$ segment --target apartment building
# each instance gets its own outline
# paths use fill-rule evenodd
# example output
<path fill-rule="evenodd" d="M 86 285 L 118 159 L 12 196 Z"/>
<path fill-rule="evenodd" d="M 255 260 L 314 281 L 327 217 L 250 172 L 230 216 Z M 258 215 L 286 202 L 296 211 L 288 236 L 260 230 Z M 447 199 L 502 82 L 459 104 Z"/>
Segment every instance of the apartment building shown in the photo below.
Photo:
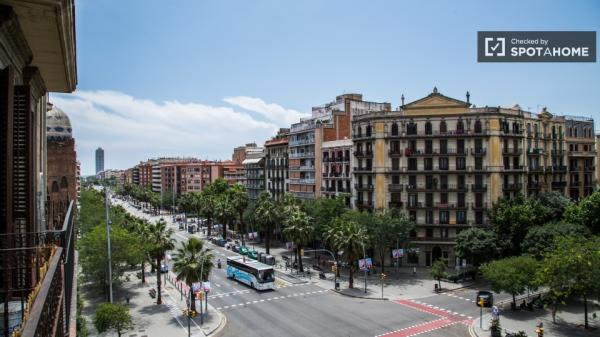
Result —
<path fill-rule="evenodd" d="M 312 108 L 312 116 L 291 125 L 289 143 L 289 191 L 299 197 L 309 199 L 322 197 L 323 177 L 323 143 L 338 140 L 350 139 L 351 124 L 353 116 L 367 113 L 373 111 L 385 111 L 390 110 L 390 103 L 363 102 L 361 94 L 344 94 L 336 97 L 335 101 Z"/>
<path fill-rule="evenodd" d="M 265 142 L 264 146 L 265 150 L 266 189 L 274 199 L 281 200 L 288 190 L 289 183 L 288 162 L 288 140 L 290 129 L 288 128 L 282 128 L 275 137 Z"/>
<path fill-rule="evenodd" d="M 321 169 L 322 178 L 321 193 L 323 197 L 333 198 L 339 196 L 343 196 L 348 207 L 352 207 L 352 171 L 353 157 L 351 153 L 353 149 L 353 143 L 351 139 L 338 140 L 323 142 L 322 147 L 322 171 Z M 355 187 L 362 190 L 363 185 Z M 358 153 L 354 155 L 362 155 Z"/>
<path fill-rule="evenodd" d="M 228 185 L 240 184 L 245 186 L 245 170 L 243 164 L 238 164 L 233 161 L 223 161 L 223 178 L 230 184 Z"/>
<path fill-rule="evenodd" d="M 243 163 L 245 170 L 245 184 L 249 198 L 256 201 L 261 193 L 265 191 L 265 153 L 263 148 L 252 148 L 246 150 L 246 158 Z"/>
<path fill-rule="evenodd" d="M 594 122 L 592 118 L 568 116 L 565 116 L 566 144 L 569 175 L 568 180 L 568 189 L 570 198 L 574 200 L 578 200 L 593 193 L 597 183 L 596 170 L 596 163 L 595 159 L 597 152 L 595 141 Z"/>
<path fill-rule="evenodd" d="M 403 103 L 397 110 L 373 112 L 353 116 L 355 207 L 364 210 L 391 208 L 402 208 L 419 226 L 410 239 L 415 247 L 405 257 L 405 262 L 429 266 L 437 259 L 445 258 L 451 267 L 459 262 L 454 252 L 455 237 L 464 228 L 489 226 L 486 211 L 499 197 L 511 197 L 518 193 L 531 195 L 544 191 L 558 191 L 567 195 L 569 169 L 566 165 L 568 158 L 573 157 L 566 144 L 594 144 L 593 132 L 586 138 L 567 139 L 564 135 L 565 127 L 572 118 L 554 115 L 545 109 L 538 114 L 525 111 L 517 105 L 509 108 L 493 107 L 478 108 L 471 105 L 468 91 L 465 101 L 444 96 L 436 88 L 427 96 L 407 104 Z M 583 184 L 577 184 L 582 197 L 586 192 Z M 587 156 L 576 161 L 585 165 Z M 593 122 L 584 127 L 593 129 Z"/>

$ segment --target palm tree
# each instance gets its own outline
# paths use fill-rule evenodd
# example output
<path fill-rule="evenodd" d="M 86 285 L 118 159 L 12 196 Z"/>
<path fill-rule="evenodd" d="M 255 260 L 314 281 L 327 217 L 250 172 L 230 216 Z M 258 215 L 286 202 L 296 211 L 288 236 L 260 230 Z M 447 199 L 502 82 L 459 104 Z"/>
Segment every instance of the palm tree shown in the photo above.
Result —
<path fill-rule="evenodd" d="M 296 250 L 299 272 L 303 272 L 302 258 L 301 253 L 303 245 L 307 244 L 312 240 L 314 232 L 314 227 L 312 223 L 312 219 L 302 210 L 298 207 L 294 207 L 289 214 L 288 212 L 285 222 L 285 227 L 283 232 L 287 238 L 296 244 Z"/>
<path fill-rule="evenodd" d="M 281 210 L 274 202 L 270 196 L 267 192 L 263 192 L 259 197 L 256 207 L 255 214 L 256 221 L 257 221 L 261 228 L 265 233 L 265 243 L 266 253 L 270 255 L 270 243 L 274 225 L 278 223 L 281 217 Z"/>
<path fill-rule="evenodd" d="M 186 193 L 182 195 L 178 198 L 177 202 L 179 209 L 183 211 L 184 215 L 184 217 L 186 220 L 186 225 L 187 223 L 187 214 L 192 210 L 193 204 L 193 197 L 191 193 L 194 193 L 192 192 L 190 193 Z"/>
<path fill-rule="evenodd" d="M 215 208 L 216 198 L 209 184 L 201 193 L 194 194 L 193 204 L 198 213 L 202 215 L 206 219 L 207 231 L 207 236 L 210 237 L 212 232 L 212 222 L 215 215 Z"/>
<path fill-rule="evenodd" d="M 143 257 L 141 260 L 141 280 L 142 284 L 145 284 L 145 263 L 148 256 L 150 248 L 146 240 L 142 240 L 149 236 L 150 230 L 150 225 L 145 219 L 141 219 L 137 218 L 134 223 L 133 232 L 141 239 L 140 241 L 143 245 L 142 249 L 143 251 Z"/>
<path fill-rule="evenodd" d="M 213 259 L 214 257 L 210 249 L 204 247 L 204 241 L 194 237 L 191 237 L 188 241 L 183 243 L 176 251 L 173 256 L 173 271 L 177 274 L 177 278 L 184 281 L 188 286 L 190 290 L 190 309 L 195 311 L 195 301 L 192 289 L 192 284 L 198 282 L 207 280 L 213 266 Z"/>
<path fill-rule="evenodd" d="M 345 217 L 333 219 L 330 227 L 324 235 L 327 242 L 335 251 L 342 251 L 350 267 L 349 274 L 349 288 L 353 288 L 353 283 L 355 263 L 357 259 L 361 254 L 363 250 L 363 245 L 367 235 L 366 229 L 360 224 Z"/>
<path fill-rule="evenodd" d="M 222 226 L 222 235 L 223 239 L 227 239 L 227 226 L 230 221 L 235 218 L 235 211 L 232 204 L 231 200 L 231 196 L 227 193 L 221 193 L 217 198 L 215 205 L 215 215 L 217 219 L 218 219 Z"/>
<path fill-rule="evenodd" d="M 151 257 L 156 260 L 157 282 L 157 304 L 162 304 L 161 293 L 161 267 L 161 262 L 167 251 L 173 249 L 175 241 L 172 237 L 174 232 L 173 229 L 167 228 L 167 223 L 163 220 L 159 220 L 158 222 L 150 227 L 148 239 L 152 246 L 151 251 Z"/>
<path fill-rule="evenodd" d="M 241 235 L 242 246 L 245 246 L 244 235 L 246 231 L 244 221 L 244 213 L 247 208 L 249 204 L 249 198 L 245 187 L 240 184 L 236 184 L 229 189 L 231 203 L 234 210 L 239 216 L 239 231 Z"/>

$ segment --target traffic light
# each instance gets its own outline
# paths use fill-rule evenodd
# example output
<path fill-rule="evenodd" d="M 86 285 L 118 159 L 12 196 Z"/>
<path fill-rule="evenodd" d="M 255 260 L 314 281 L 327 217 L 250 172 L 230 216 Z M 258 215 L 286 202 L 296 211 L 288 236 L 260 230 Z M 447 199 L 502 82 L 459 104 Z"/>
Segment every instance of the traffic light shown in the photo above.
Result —
<path fill-rule="evenodd" d="M 335 273 L 337 272 L 337 266 L 336 265 L 332 265 L 331 270 L 334 274 Z"/>
<path fill-rule="evenodd" d="M 202 300 L 203 298 L 203 292 L 201 291 L 200 290 L 197 294 L 197 298 L 198 300 Z"/>
<path fill-rule="evenodd" d="M 388 276 L 384 273 L 382 273 L 381 272 L 380 277 L 382 280 L 386 278 Z"/>
<path fill-rule="evenodd" d="M 543 337 L 544 335 L 544 329 L 543 327 L 539 327 L 537 328 L 536 328 L 535 332 L 537 333 L 537 337 Z"/>
<path fill-rule="evenodd" d="M 484 307 L 484 302 L 483 298 L 480 298 L 478 302 L 478 304 L 480 307 Z"/>
<path fill-rule="evenodd" d="M 187 317 L 196 317 L 197 313 L 195 310 L 187 309 L 183 309 L 183 315 Z"/>

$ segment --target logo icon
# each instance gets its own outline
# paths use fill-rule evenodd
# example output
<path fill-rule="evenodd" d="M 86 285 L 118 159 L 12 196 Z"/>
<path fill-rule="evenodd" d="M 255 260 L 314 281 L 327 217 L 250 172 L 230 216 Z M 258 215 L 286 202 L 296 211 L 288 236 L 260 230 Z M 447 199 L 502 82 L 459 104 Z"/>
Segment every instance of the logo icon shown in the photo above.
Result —
<path fill-rule="evenodd" d="M 505 56 L 505 38 L 500 38 L 486 37 L 484 41 L 485 41 L 485 56 Z"/>

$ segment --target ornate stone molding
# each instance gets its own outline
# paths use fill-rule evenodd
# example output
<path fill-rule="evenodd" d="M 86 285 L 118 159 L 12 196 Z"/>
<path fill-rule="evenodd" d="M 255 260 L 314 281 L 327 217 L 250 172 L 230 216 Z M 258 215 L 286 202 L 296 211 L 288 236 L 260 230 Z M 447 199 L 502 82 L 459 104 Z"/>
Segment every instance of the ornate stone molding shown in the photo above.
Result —
<path fill-rule="evenodd" d="M 22 69 L 32 61 L 33 54 L 28 44 L 24 34 L 19 24 L 16 14 L 10 6 L 0 5 L 0 61 L 3 66 L 14 65 L 16 70 L 20 73 Z"/>

